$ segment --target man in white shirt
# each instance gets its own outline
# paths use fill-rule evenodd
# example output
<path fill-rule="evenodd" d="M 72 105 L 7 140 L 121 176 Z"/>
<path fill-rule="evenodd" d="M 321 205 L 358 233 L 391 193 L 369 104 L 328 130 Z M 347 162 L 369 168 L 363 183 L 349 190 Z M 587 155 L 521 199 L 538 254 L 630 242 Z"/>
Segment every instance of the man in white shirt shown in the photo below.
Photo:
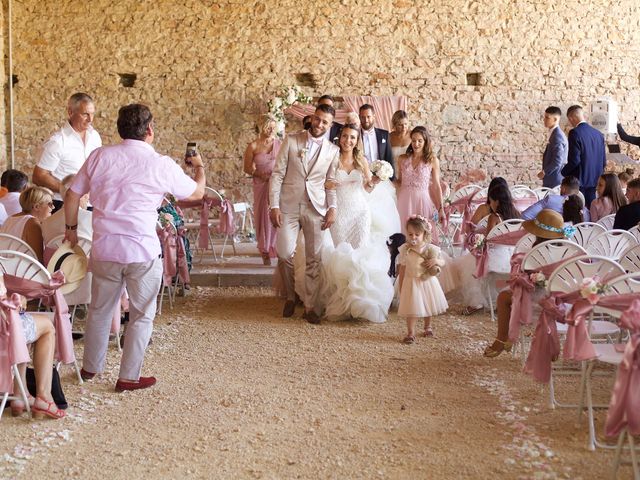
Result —
<path fill-rule="evenodd" d="M 0 198 L 0 204 L 6 213 L 6 217 L 22 212 L 22 208 L 19 202 L 19 198 L 22 191 L 26 189 L 28 185 L 28 175 L 18 170 L 10 169 L 3 172 L 0 182 L 2 187 L 7 188 L 7 193 Z"/>
<path fill-rule="evenodd" d="M 76 174 L 82 166 L 89 155 L 97 148 L 102 146 L 100 135 L 93 128 L 92 124 L 95 112 L 95 108 L 93 100 L 88 94 L 79 92 L 72 95 L 69 100 L 67 108 L 68 120 L 62 128 L 58 131 L 45 143 L 37 165 L 34 168 L 32 180 L 34 184 L 48 188 L 54 192 L 54 212 L 61 208 L 63 202 L 60 193 L 62 179 L 71 174 Z"/>

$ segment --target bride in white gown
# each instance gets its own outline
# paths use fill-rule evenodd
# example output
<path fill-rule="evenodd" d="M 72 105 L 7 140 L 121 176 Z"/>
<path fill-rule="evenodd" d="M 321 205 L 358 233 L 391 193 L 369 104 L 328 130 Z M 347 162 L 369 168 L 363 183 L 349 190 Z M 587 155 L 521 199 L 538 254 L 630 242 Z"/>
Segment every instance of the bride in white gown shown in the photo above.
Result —
<path fill-rule="evenodd" d="M 323 250 L 323 298 L 325 302 L 327 317 L 333 319 L 360 318 L 378 323 L 385 322 L 394 293 L 391 279 L 387 274 L 390 258 L 386 243 L 387 236 L 400 230 L 392 211 L 399 217 L 394 203 L 385 205 L 384 212 L 370 204 L 387 203 L 393 200 L 381 190 L 380 201 L 368 193 L 381 187 L 384 183 L 372 177 L 365 159 L 358 148 L 359 130 L 348 123 L 342 130 L 339 142 L 341 150 L 340 165 L 336 173 L 336 186 L 337 198 L 337 218 L 330 230 L 333 246 L 327 245 Z M 375 215 L 372 222 L 372 211 Z"/>

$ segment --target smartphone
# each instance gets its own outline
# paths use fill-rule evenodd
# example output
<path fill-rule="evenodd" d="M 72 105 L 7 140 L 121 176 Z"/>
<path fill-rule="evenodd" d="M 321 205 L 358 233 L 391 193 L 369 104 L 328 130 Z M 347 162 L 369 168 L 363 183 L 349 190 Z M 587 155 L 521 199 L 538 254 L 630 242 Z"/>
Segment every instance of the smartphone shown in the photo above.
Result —
<path fill-rule="evenodd" d="M 190 164 L 191 164 L 190 157 L 196 156 L 197 154 L 197 143 L 195 142 L 188 142 L 187 144 L 185 156 L 185 163 Z"/>

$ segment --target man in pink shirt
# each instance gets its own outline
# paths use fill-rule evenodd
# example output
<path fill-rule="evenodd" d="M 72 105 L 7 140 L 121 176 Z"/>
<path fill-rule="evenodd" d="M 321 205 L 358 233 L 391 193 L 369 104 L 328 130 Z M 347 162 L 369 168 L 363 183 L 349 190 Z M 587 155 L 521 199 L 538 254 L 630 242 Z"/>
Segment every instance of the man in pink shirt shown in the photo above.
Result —
<path fill-rule="evenodd" d="M 138 103 L 120 108 L 117 122 L 118 132 L 123 140 L 121 144 L 98 148 L 91 154 L 74 179 L 64 199 L 66 230 L 65 239 L 76 245 L 78 208 L 82 196 L 88 192 L 93 206 L 93 239 L 91 255 L 92 287 L 92 298 L 85 330 L 85 348 L 81 376 L 88 380 L 104 370 L 111 320 L 124 284 L 130 296 L 130 321 L 127 329 L 116 391 L 133 390 L 150 387 L 156 383 L 155 377 L 140 377 L 145 350 L 151 336 L 156 309 L 156 302 L 163 270 L 160 258 L 161 248 L 156 231 L 157 211 L 165 194 L 170 193 L 180 200 L 198 200 L 203 197 L 205 182 L 204 166 L 199 155 L 190 158 L 196 181 L 188 177 L 179 165 L 169 157 L 157 153 L 151 145 L 154 139 L 153 117 L 148 107 Z"/>

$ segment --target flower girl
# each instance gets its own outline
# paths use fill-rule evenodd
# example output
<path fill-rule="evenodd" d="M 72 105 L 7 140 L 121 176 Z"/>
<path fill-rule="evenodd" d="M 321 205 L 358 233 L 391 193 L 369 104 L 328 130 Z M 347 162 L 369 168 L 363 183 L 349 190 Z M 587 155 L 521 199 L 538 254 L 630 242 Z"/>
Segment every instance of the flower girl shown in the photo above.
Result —
<path fill-rule="evenodd" d="M 425 218 L 419 215 L 413 215 L 406 222 L 407 242 L 400 247 L 399 266 L 400 264 L 399 279 L 400 298 L 399 302 L 398 315 L 407 321 L 407 335 L 402 342 L 408 344 L 415 343 L 415 326 L 418 318 L 424 318 L 424 337 L 434 336 L 430 325 L 431 317 L 446 312 L 448 305 L 444 293 L 436 276 L 444 264 L 438 247 L 431 245 L 431 226 Z"/>

